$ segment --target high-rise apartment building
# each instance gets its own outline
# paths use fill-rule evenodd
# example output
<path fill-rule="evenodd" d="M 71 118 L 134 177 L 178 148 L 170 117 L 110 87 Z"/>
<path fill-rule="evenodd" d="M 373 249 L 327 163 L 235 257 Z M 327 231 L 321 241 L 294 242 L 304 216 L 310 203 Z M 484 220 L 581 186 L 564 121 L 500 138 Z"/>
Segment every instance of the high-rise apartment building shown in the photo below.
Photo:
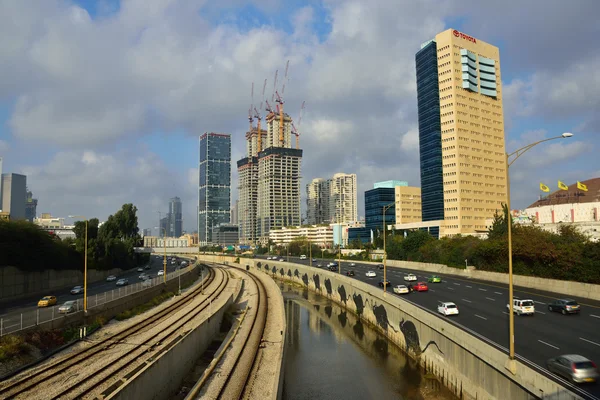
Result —
<path fill-rule="evenodd" d="M 231 206 L 230 216 L 230 220 L 231 224 L 238 226 L 238 216 L 239 200 L 236 200 L 232 207 Z"/>
<path fill-rule="evenodd" d="M 357 204 L 357 185 L 356 174 L 336 173 L 332 178 L 327 180 L 320 178 L 313 179 L 306 187 L 307 197 L 307 224 L 335 223 L 341 223 L 346 224 L 358 221 Z"/>
<path fill-rule="evenodd" d="M 404 224 L 417 222 L 421 222 L 422 215 L 421 198 L 421 187 L 403 186 L 396 186 L 395 189 L 395 224 Z"/>
<path fill-rule="evenodd" d="M 21 220 L 26 218 L 26 206 L 25 208 L 27 194 L 26 183 L 26 176 L 19 174 L 9 173 L 1 175 L 2 195 L 2 200 L 1 207 L 2 211 L 8 213 L 10 220 Z"/>
<path fill-rule="evenodd" d="M 182 203 L 180 197 L 172 197 L 169 202 L 169 210 L 167 216 L 168 221 L 167 236 L 174 238 L 178 238 L 182 235 L 183 231 L 182 224 Z"/>
<path fill-rule="evenodd" d="M 417 90 L 418 100 L 421 178 L 422 221 L 440 221 L 439 232 L 429 230 L 434 235 L 476 234 L 486 231 L 485 220 L 493 215 L 506 201 L 507 188 L 505 176 L 506 168 L 501 76 L 498 48 L 453 29 L 449 29 L 439 34 L 432 40 L 423 44 L 416 56 Z"/>
<path fill-rule="evenodd" d="M 33 223 L 34 220 L 37 216 L 37 211 L 38 199 L 34 198 L 32 192 L 28 190 L 26 190 L 25 209 L 25 219 Z"/>
<path fill-rule="evenodd" d="M 206 245 L 212 243 L 212 237 L 213 227 L 223 223 L 230 223 L 231 195 L 231 138 L 230 134 L 210 133 L 204 133 L 199 140 L 199 195 L 198 210 L 199 214 L 198 225 L 199 245 Z"/>

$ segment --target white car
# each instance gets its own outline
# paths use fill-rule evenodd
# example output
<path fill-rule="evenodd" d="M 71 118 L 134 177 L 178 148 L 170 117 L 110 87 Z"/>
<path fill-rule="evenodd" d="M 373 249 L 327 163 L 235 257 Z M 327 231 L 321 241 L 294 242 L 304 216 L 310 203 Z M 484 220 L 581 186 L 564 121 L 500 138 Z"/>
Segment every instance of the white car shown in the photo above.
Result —
<path fill-rule="evenodd" d="M 300 260 L 306 260 L 307 258 L 307 256 L 305 255 L 300 255 Z"/>
<path fill-rule="evenodd" d="M 118 278 L 115 277 L 117 276 L 111 275 L 107 277 L 106 280 L 108 282 L 114 281 Z"/>
<path fill-rule="evenodd" d="M 72 288 L 70 292 L 72 294 L 80 294 L 84 292 L 84 288 L 81 286 L 76 286 Z"/>
<path fill-rule="evenodd" d="M 417 281 L 417 276 L 413 274 L 408 274 L 404 276 L 404 280 L 407 281 Z"/>
<path fill-rule="evenodd" d="M 408 294 L 409 292 L 409 288 L 404 285 L 397 285 L 393 287 L 393 292 L 397 294 Z"/>
<path fill-rule="evenodd" d="M 446 316 L 451 315 L 458 315 L 459 311 L 455 303 L 449 302 L 439 302 L 437 308 L 438 312 Z"/>
<path fill-rule="evenodd" d="M 160 270 L 157 272 L 157 276 L 163 276 L 164 274 L 164 270 Z"/>
<path fill-rule="evenodd" d="M 348 265 L 350 265 L 350 267 L 355 267 L 356 265 L 356 263 L 352 262 Z"/>
<path fill-rule="evenodd" d="M 273 259 L 269 256 L 267 256 L 266 260 L 270 260 Z"/>
<path fill-rule="evenodd" d="M 279 258 L 280 263 L 281 262 L 282 262 L 286 261 L 282 258 Z"/>
<path fill-rule="evenodd" d="M 141 267 L 137 269 L 137 272 L 142 272 L 145 270 Z"/>
<path fill-rule="evenodd" d="M 535 315 L 535 310 L 534 301 L 530 299 L 513 299 L 513 312 L 519 315 Z M 510 305 L 507 303 L 507 309 L 510 309 Z"/>
<path fill-rule="evenodd" d="M 66 314 L 71 313 L 76 311 L 76 302 L 74 301 L 68 301 L 61 305 L 58 310 L 62 315 L 63 313 Z"/>
<path fill-rule="evenodd" d="M 365 275 L 367 277 L 375 277 L 377 276 L 376 272 L 372 271 L 367 271 Z"/>

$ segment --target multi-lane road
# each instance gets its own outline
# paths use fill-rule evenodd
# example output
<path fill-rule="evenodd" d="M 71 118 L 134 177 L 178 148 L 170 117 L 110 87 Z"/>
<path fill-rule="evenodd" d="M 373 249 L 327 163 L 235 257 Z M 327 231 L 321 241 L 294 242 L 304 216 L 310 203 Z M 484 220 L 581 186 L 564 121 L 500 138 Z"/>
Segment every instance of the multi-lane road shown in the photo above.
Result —
<path fill-rule="evenodd" d="M 42 296 L 31 296 L 26 298 L 14 301 L 0 306 L 0 316 L 3 320 L 4 327 L 8 327 L 12 324 L 20 323 L 21 314 L 24 314 L 24 318 L 35 318 L 34 312 L 37 308 L 37 302 Z M 103 280 L 88 284 L 88 302 L 92 301 L 93 297 L 118 288 L 115 281 L 109 282 Z M 66 301 L 82 299 L 84 294 L 74 295 L 70 294 L 71 287 L 62 290 L 50 291 L 44 295 L 52 295 L 57 296 L 57 305 L 60 305 Z M 163 266 L 163 256 L 153 255 L 150 260 L 151 269 L 143 271 L 152 276 L 156 276 L 159 269 L 162 270 Z M 128 279 L 131 285 L 140 281 L 137 277 L 141 274 L 135 269 L 131 269 L 116 277 Z M 171 272 L 175 270 L 176 266 L 168 263 L 167 268 L 167 272 Z M 51 309 L 40 309 L 42 313 L 51 313 Z M 22 321 L 25 326 L 30 325 L 29 321 Z M 46 316 L 41 315 L 40 320 L 47 320 Z"/>
<path fill-rule="evenodd" d="M 534 300 L 536 312 L 534 316 L 515 316 L 515 351 L 521 360 L 537 368 L 545 369 L 546 359 L 563 354 L 578 354 L 600 363 L 600 302 L 587 299 L 519 287 L 515 287 L 514 298 Z M 460 315 L 448 317 L 440 316 L 464 329 L 481 336 L 505 351 L 509 344 L 508 322 L 508 285 L 469 279 L 448 275 L 436 274 L 442 278 L 442 283 L 428 283 L 429 292 L 414 292 L 408 295 L 401 295 L 404 299 L 432 312 L 436 312 L 438 301 L 448 301 L 456 303 L 460 311 Z M 354 270 L 356 279 L 376 286 L 383 277 L 383 270 L 377 269 L 376 265 L 356 263 L 354 267 L 349 267 L 350 261 L 342 260 L 341 273 L 345 274 L 349 270 Z M 565 315 L 548 311 L 548 303 L 558 298 L 570 298 L 579 302 L 581 306 L 580 315 Z M 391 284 L 389 292 L 395 284 L 404 284 L 404 274 L 415 273 L 420 281 L 426 281 L 432 274 L 403 268 L 387 267 L 387 277 Z M 594 385 L 583 385 L 570 388 L 587 399 L 600 399 L 600 384 Z M 309 261 L 290 256 L 290 262 L 308 265 Z M 373 278 L 366 278 L 365 273 L 370 270 L 375 271 L 377 276 Z M 319 259 L 318 263 L 324 265 L 333 260 L 324 260 Z"/>

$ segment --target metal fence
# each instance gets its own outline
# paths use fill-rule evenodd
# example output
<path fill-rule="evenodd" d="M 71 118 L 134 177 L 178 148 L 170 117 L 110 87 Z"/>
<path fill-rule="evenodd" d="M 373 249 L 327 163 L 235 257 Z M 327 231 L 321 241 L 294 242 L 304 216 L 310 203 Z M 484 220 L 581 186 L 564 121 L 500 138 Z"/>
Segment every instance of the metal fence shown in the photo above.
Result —
<path fill-rule="evenodd" d="M 83 298 L 71 300 L 75 302 L 75 311 L 67 314 L 59 312 L 59 308 L 64 304 L 57 304 L 51 307 L 38 308 L 34 310 L 21 313 L 10 313 L 3 315 L 0 319 L 0 337 L 4 335 L 11 334 L 57 319 L 64 318 L 68 315 L 75 315 L 83 311 Z M 137 293 L 164 283 L 163 275 L 157 277 L 124 286 L 117 287 L 112 290 L 93 295 L 88 295 L 87 300 L 87 306 L 88 310 L 132 294 Z M 167 273 L 167 280 L 180 279 L 182 274 L 186 272 L 187 269 L 191 270 L 194 266 L 180 268 L 175 271 Z"/>

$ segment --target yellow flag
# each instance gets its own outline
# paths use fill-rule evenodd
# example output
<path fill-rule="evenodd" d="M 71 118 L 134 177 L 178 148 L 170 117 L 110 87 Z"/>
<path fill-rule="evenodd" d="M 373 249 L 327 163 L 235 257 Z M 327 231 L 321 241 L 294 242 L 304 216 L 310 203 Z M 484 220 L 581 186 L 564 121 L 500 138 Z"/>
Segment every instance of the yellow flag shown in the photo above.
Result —
<path fill-rule="evenodd" d="M 546 185 L 542 183 L 540 183 L 540 190 L 544 192 L 550 192 L 550 188 Z"/>
<path fill-rule="evenodd" d="M 561 181 L 558 181 L 558 185 L 559 189 L 567 191 L 568 190 L 568 186 Z"/>
<path fill-rule="evenodd" d="M 578 181 L 577 182 L 577 188 L 580 190 L 587 192 L 588 190 L 587 185 L 584 184 Z"/>

